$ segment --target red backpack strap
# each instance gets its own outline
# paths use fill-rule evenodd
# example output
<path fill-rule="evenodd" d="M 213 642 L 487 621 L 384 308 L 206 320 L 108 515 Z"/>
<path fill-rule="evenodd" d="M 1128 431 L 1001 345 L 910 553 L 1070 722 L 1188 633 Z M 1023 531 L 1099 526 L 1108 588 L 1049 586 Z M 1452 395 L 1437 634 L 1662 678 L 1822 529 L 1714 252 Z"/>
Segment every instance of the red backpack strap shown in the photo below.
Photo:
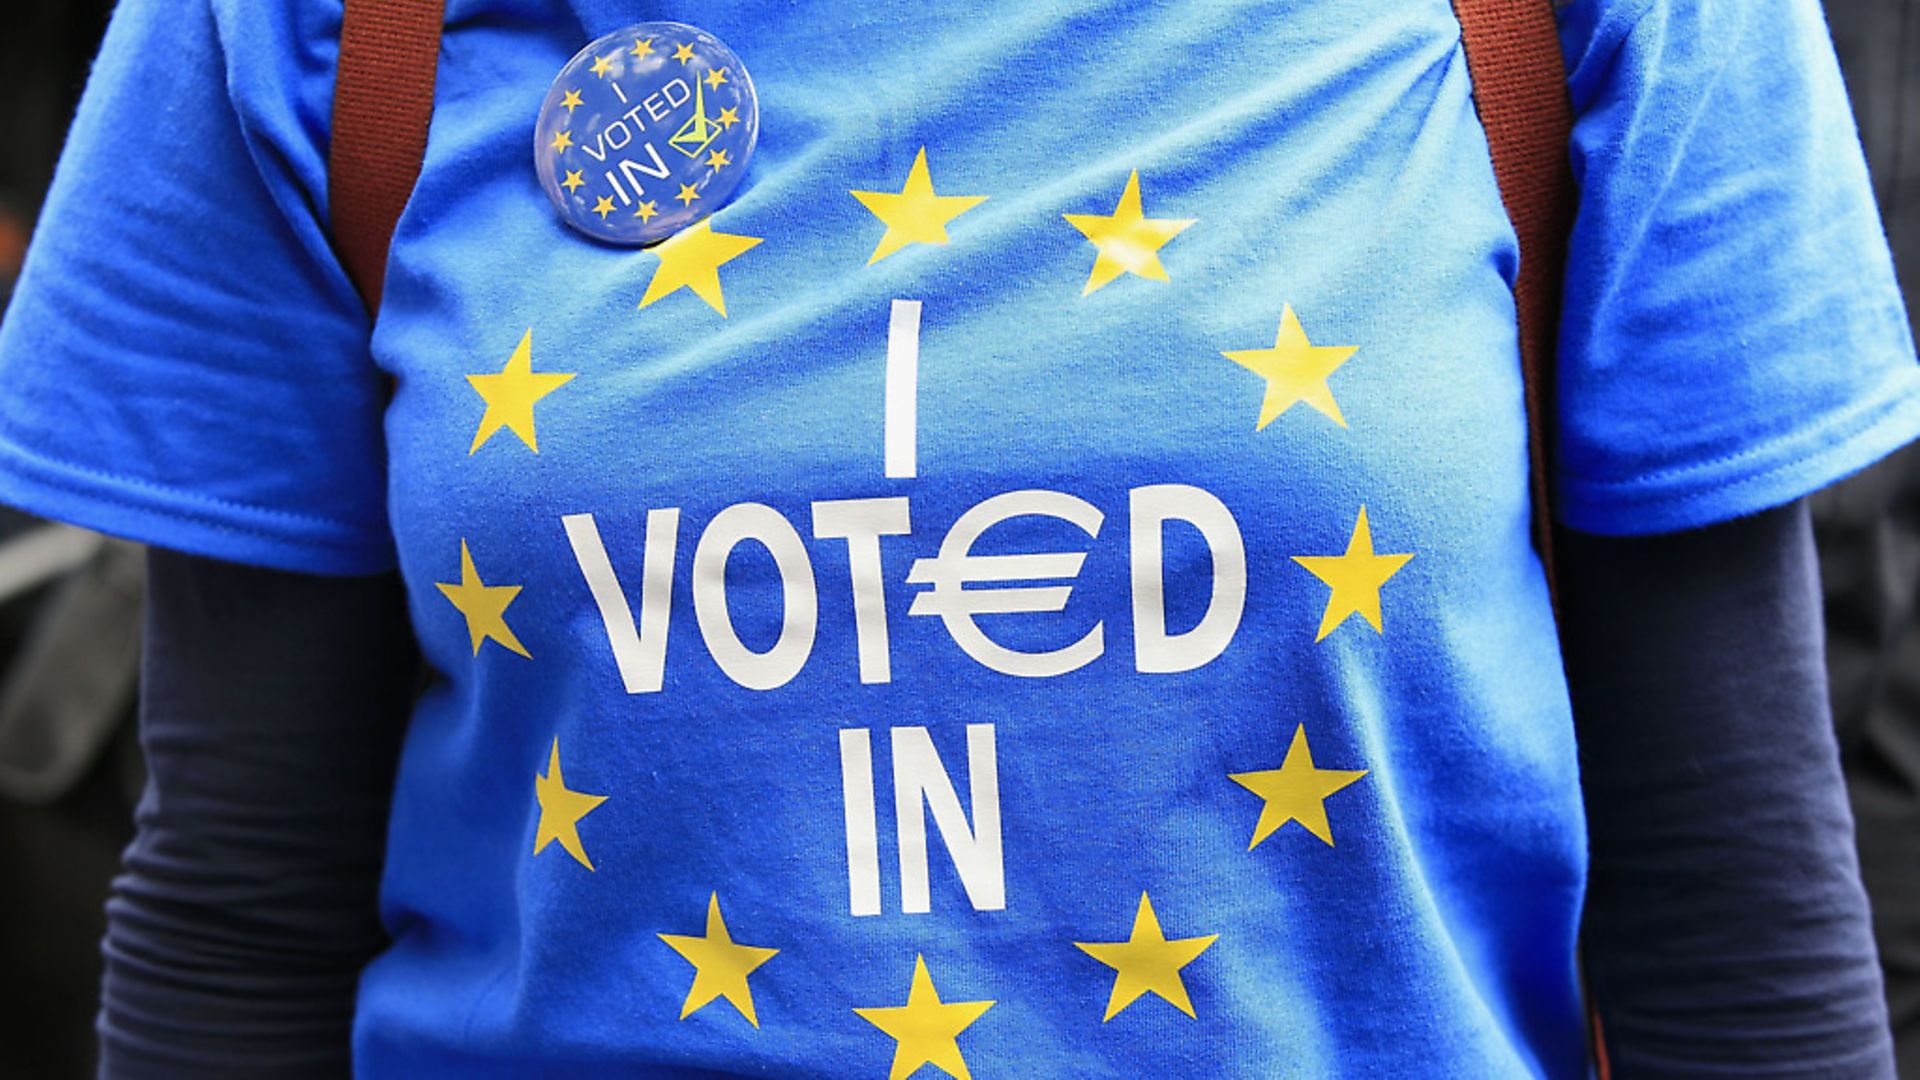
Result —
<path fill-rule="evenodd" d="M 1569 151 L 1573 114 L 1551 0 L 1454 0 L 1478 112 L 1488 139 L 1496 178 L 1519 243 L 1520 261 L 1514 288 L 1527 417 L 1534 538 L 1551 589 L 1555 583 L 1548 491 L 1554 360 L 1566 252 L 1576 201 Z"/>
<path fill-rule="evenodd" d="M 1552 593 L 1557 597 L 1549 496 L 1549 460 L 1554 363 L 1567 247 L 1577 201 L 1570 160 L 1572 109 L 1551 0 L 1454 0 L 1477 108 L 1489 144 L 1495 175 L 1518 240 L 1520 261 L 1514 288 L 1527 420 L 1534 539 Z M 1597 1077 L 1609 1080 L 1611 1073 L 1601 1021 L 1589 998 L 1587 1035 Z"/>
<path fill-rule="evenodd" d="M 333 109 L 328 185 L 332 232 L 342 263 L 372 314 L 378 312 L 393 230 L 419 175 L 432 111 L 445 0 L 345 0 Z"/>

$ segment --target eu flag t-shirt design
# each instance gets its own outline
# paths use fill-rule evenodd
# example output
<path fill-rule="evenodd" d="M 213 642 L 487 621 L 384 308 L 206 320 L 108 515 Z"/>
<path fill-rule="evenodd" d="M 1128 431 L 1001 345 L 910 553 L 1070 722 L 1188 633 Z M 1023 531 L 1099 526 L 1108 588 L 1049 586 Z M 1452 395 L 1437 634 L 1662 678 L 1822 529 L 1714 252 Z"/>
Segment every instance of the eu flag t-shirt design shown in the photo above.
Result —
<path fill-rule="evenodd" d="M 1586 1070 L 1575 949 L 1586 862 L 1575 748 L 1545 582 L 1529 541 L 1525 432 L 1511 290 L 1516 254 L 1445 0 L 1332 0 L 1118 9 L 928 2 L 903 11 L 823 0 L 784 5 L 449 4 L 427 155 L 370 325 L 327 239 L 324 159 L 338 9 L 127 0 L 108 39 L 0 344 L 0 496 L 45 513 L 216 557 L 324 574 L 401 570 L 433 681 L 412 718 L 396 788 L 381 905 L 394 942 L 361 979 L 355 1062 L 366 1075 L 995 1077 L 1440 1075 L 1580 1077 Z M 1816 4 L 1579 0 L 1560 6 L 1581 184 L 1560 347 L 1556 513 L 1574 528 L 1622 534 L 1692 528 L 1793 499 L 1888 452 L 1920 429 L 1920 376 Z M 651 153 L 735 86 L 693 38 L 646 43 L 685 83 L 621 147 L 528 137 L 540 101 L 580 45 L 641 18 L 696 24 L 750 68 L 760 122 L 751 157 L 701 151 L 702 175 L 740 177 L 734 200 L 645 250 L 595 244 L 559 219 L 527 152 L 593 220 L 694 206 L 700 190 L 652 189 Z M 153 85 L 168 86 L 172 130 L 150 123 Z"/>
<path fill-rule="evenodd" d="M 1006 615 L 1063 613 L 1109 513 L 1073 492 L 1035 486 L 995 493 L 966 508 L 939 539 L 935 554 L 900 567 L 899 550 L 914 537 L 913 492 L 938 475 L 920 474 L 922 316 L 938 298 L 890 301 L 884 347 L 869 358 L 884 373 L 882 391 L 867 402 L 870 482 L 901 494 L 811 500 L 798 526 L 779 507 L 751 500 L 727 505 L 705 522 L 685 522 L 680 506 L 648 507 L 623 579 L 592 510 L 560 518 L 575 565 L 600 617 L 604 651 L 626 694 L 662 694 L 677 613 L 681 642 L 697 642 L 722 677 L 739 689 L 774 693 L 803 676 L 820 640 L 823 604 L 851 612 L 858 686 L 892 684 L 899 581 L 908 585 L 907 617 L 938 618 L 954 649 L 986 671 L 1023 679 L 1065 678 L 1107 657 L 1105 621 L 1072 631 L 1058 648 L 1007 645 L 989 626 L 1020 627 Z M 998 723 L 964 721 L 961 741 L 941 731 L 959 768 L 949 767 L 927 723 L 886 726 L 837 729 L 847 917 L 931 913 L 933 861 L 950 870 L 958 909 L 1002 913 L 1009 908 Z M 1381 593 L 1414 553 L 1376 553 L 1366 507 L 1361 505 L 1341 551 L 1295 555 L 1279 566 L 1253 561 L 1233 509 L 1202 486 L 1155 482 L 1127 488 L 1123 533 L 1133 672 L 1160 676 L 1205 668 L 1233 645 L 1244 617 L 1251 573 L 1296 575 L 1282 587 L 1322 588 L 1325 609 L 1291 636 L 1318 644 L 1349 621 L 1384 635 Z M 1291 305 L 1282 303 L 1272 346 L 1224 350 L 1203 363 L 1230 361 L 1259 378 L 1228 382 L 1207 406 L 1236 417 L 1242 439 L 1303 407 L 1301 424 L 1350 429 L 1331 382 L 1360 347 L 1313 343 Z M 1104 1023 L 1151 995 L 1194 1020 L 1199 1015 L 1182 973 L 1221 938 L 1216 932 L 1168 938 L 1145 887 L 1101 929 L 1128 928 L 1117 940 L 1060 940 L 1084 953 L 1089 1018 L 1105 985 Z M 1305 722 L 1294 721 L 1283 757 L 1217 776 L 1210 801 L 1234 804 L 1244 818 L 1250 853 L 1289 824 L 1330 849 L 1335 842 L 1325 803 L 1368 772 L 1315 765 Z M 850 1008 L 896 1042 L 889 1075 L 904 1078 L 928 1063 L 956 1077 L 970 1076 L 960 1038 L 996 1001 L 942 1001 L 927 956 L 916 953 L 903 1002 Z M 783 965 L 760 971 L 783 950 L 736 940 L 716 889 L 708 894 L 701 933 L 656 935 L 691 967 L 679 1020 L 721 1002 L 758 1030 L 754 985 L 780 977 Z M 1139 171 L 1130 171 L 1110 211 L 1059 214 L 1093 249 L 1082 298 L 1127 277 L 1170 283 L 1160 251 L 1198 219 L 1146 215 Z M 534 329 L 524 330 L 500 371 L 468 373 L 479 413 L 469 457 L 507 430 L 505 454 L 539 454 L 538 415 L 564 409 L 575 372 L 534 370 Z M 918 148 L 898 190 L 848 190 L 878 226 L 869 265 L 919 246 L 945 246 L 986 195 L 940 193 L 924 146 Z M 533 776 L 532 856 L 555 849 L 589 872 L 597 869 L 584 837 L 644 827 L 644 807 L 567 785 L 558 735 Z M 725 232 L 709 219 L 656 247 L 640 310 L 683 290 L 725 318 L 727 268 L 764 239 Z M 458 580 L 434 583 L 452 607 L 425 613 L 444 622 L 457 613 L 476 661 L 489 644 L 534 662 L 508 615 L 524 586 L 484 578 L 463 535 Z M 1057 550 L 1001 550 L 989 534 L 1026 525 L 1085 534 Z M 1175 548 L 1175 574 L 1197 586 L 1170 624 L 1168 533 L 1191 531 Z M 808 540 L 844 546 L 845 581 L 822 580 Z M 880 837 L 875 753 L 888 760 L 894 836 Z M 882 846 L 898 849 L 898 901 L 890 906 L 880 873 Z M 766 613 L 746 637 L 730 593 L 745 590 Z M 564 172 L 573 146 L 552 142 L 553 172 Z M 686 42 L 689 75 L 698 79 L 704 58 Z M 593 748 L 569 745 L 576 762 Z"/>

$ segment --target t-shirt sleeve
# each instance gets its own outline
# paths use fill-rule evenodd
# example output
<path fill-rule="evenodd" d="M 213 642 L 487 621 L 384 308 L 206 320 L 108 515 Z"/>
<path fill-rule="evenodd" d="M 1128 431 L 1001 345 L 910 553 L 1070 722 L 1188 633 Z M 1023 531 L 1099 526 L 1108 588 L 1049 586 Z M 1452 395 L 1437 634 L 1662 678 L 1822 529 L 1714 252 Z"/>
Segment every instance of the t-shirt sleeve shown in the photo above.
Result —
<path fill-rule="evenodd" d="M 1694 528 L 1787 503 L 1865 466 L 1920 433 L 1920 368 L 1829 35 L 1816 0 L 1573 0 L 1560 9 L 1576 122 L 1571 152 L 1581 200 L 1570 247 L 1558 365 L 1556 510 L 1563 523 L 1591 533 L 1630 535 Z"/>
<path fill-rule="evenodd" d="M 0 328 L 0 501 L 105 532 L 218 559 L 313 573 L 358 574 L 388 569 L 395 560 L 386 514 L 382 419 L 388 386 L 370 356 L 368 316 L 330 248 L 325 226 L 325 157 L 340 4 L 264 5 L 203 0 L 125 0 L 115 14 L 79 109 L 14 296 Z"/>

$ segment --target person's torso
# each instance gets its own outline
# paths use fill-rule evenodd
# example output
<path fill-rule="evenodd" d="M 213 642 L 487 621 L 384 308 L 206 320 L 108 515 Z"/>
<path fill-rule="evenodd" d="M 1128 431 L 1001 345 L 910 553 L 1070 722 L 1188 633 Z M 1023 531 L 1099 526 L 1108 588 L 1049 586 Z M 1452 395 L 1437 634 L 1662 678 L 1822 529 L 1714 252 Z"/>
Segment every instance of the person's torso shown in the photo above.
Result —
<path fill-rule="evenodd" d="M 1576 1075 L 1583 1069 L 1573 948 L 1584 865 L 1572 739 L 1543 579 L 1528 544 L 1523 417 L 1508 278 L 1515 254 L 1445 0 L 1158 6 L 789 4 L 637 8 L 714 32 L 747 64 L 761 107 L 759 141 L 740 195 L 674 256 L 594 244 L 563 226 L 534 178 L 534 114 L 556 70 L 612 20 L 586 28 L 555 6 L 450 11 L 426 166 L 398 235 L 374 351 L 396 380 L 388 423 L 392 518 L 420 639 L 441 678 L 418 709 L 399 780 L 384 899 L 396 943 L 365 977 L 356 1042 L 364 1072 L 526 1075 L 1062 1076 Z M 950 243 L 910 243 L 873 258 L 892 227 L 853 191 L 911 195 L 920 150 L 934 191 L 984 202 L 878 205 L 942 218 Z"/>

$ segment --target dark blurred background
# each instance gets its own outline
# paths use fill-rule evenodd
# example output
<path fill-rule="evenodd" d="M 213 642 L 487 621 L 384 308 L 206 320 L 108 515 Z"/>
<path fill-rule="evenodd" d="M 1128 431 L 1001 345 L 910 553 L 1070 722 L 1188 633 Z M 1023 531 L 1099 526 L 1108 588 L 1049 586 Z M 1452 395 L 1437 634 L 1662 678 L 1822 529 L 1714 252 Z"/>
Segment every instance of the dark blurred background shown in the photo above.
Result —
<path fill-rule="evenodd" d="M 0 1080 L 64 1080 L 94 1073 L 92 1024 L 99 979 L 103 906 L 143 780 L 133 728 L 141 559 L 139 549 L 0 508 Z M 1826 593 L 1835 721 L 1853 798 L 1864 877 L 1871 895 L 1904 1078 L 1920 1080 L 1920 633 L 1914 619 L 1920 592 L 1920 453 L 1910 449 L 1814 500 Z M 0 319 L 110 5 L 109 0 L 3 0 L 0 4 Z M 1827 6 L 1911 311 L 1920 297 L 1920 0 L 1828 0 Z"/>

